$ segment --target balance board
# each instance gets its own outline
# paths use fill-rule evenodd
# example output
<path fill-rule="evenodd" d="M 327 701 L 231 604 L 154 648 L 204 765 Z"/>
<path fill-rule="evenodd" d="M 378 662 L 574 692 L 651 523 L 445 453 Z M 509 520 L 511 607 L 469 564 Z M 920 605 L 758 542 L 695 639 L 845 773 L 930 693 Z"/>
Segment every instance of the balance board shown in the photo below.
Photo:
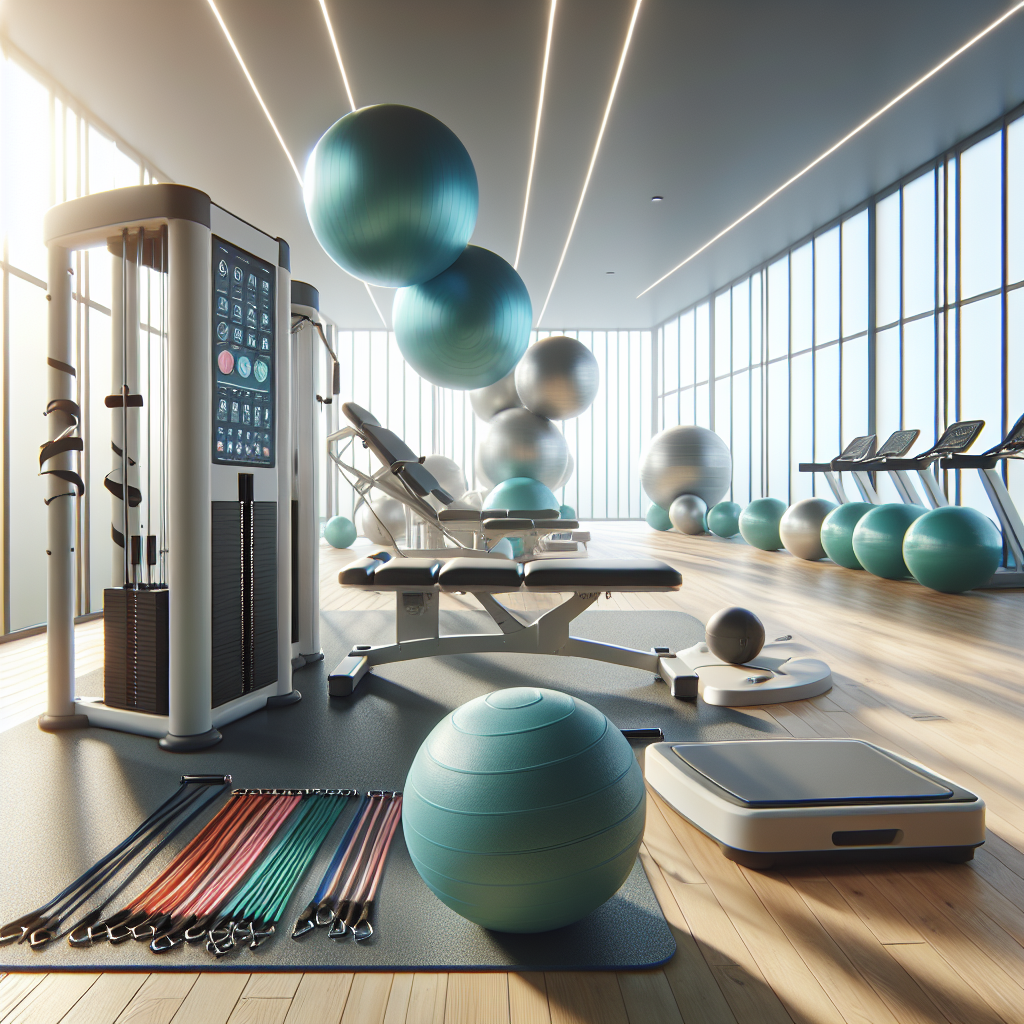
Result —
<path fill-rule="evenodd" d="M 749 867 L 763 869 L 777 865 L 842 861 L 928 859 L 962 863 L 973 858 L 974 849 L 984 842 L 984 803 L 979 797 L 919 764 L 862 740 L 784 738 L 693 743 L 661 742 L 646 748 L 646 781 L 679 813 L 718 844 L 727 858 Z"/>

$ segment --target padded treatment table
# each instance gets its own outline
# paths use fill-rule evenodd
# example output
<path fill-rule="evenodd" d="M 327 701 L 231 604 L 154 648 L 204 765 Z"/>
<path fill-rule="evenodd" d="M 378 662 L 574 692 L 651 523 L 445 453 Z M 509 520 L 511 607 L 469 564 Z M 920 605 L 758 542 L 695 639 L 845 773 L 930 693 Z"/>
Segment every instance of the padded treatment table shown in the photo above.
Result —
<path fill-rule="evenodd" d="M 673 697 L 690 698 L 697 697 L 697 676 L 690 666 L 667 649 L 644 651 L 572 637 L 568 632 L 571 621 L 594 603 L 603 592 L 667 592 L 679 590 L 682 580 L 678 571 L 655 559 L 600 559 L 553 558 L 521 563 L 509 559 L 458 557 L 443 562 L 434 558 L 389 558 L 379 555 L 354 561 L 339 572 L 340 585 L 376 591 L 393 591 L 396 595 L 396 644 L 383 646 L 356 645 L 328 677 L 331 696 L 347 696 L 373 666 L 426 657 L 483 653 L 527 653 L 586 658 L 639 669 L 659 677 L 670 686 Z M 499 632 L 439 636 L 438 613 L 439 594 L 445 592 L 471 594 L 499 627 Z M 500 603 L 494 595 L 518 592 L 569 593 L 563 602 L 529 622 Z"/>
<path fill-rule="evenodd" d="M 985 808 L 981 798 L 917 763 L 862 740 L 781 738 L 690 743 L 659 743 L 646 748 L 646 780 L 678 812 L 718 844 L 727 858 L 758 870 L 784 864 L 877 860 L 940 860 L 959 863 L 972 859 L 975 848 L 984 842 Z"/>

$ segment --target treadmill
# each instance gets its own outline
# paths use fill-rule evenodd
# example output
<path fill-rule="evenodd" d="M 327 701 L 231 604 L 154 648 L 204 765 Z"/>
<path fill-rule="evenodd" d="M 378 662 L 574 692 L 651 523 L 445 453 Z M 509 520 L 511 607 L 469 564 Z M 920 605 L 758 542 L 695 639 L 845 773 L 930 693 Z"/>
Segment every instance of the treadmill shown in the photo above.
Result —
<path fill-rule="evenodd" d="M 929 471 L 934 464 L 947 457 L 967 451 L 985 425 L 985 420 L 965 420 L 957 422 L 946 428 L 931 448 L 914 456 L 904 456 L 920 431 L 896 431 L 874 457 L 859 464 L 861 469 L 873 472 L 884 472 L 890 474 L 903 503 L 925 506 L 909 476 L 909 472 L 917 472 L 926 496 L 928 506 L 935 509 L 949 504 L 935 475 Z M 888 451 L 890 441 L 898 447 L 900 435 L 911 437 L 900 452 Z"/>
<path fill-rule="evenodd" d="M 978 455 L 952 454 L 942 457 L 939 467 L 945 470 L 977 470 L 1002 530 L 1003 540 L 1013 565 L 1000 567 L 987 585 L 992 588 L 1009 588 L 1024 587 L 1024 527 L 997 467 L 1008 458 L 1024 459 L 1024 415 L 1022 415 L 999 444 Z"/>
<path fill-rule="evenodd" d="M 849 499 L 842 484 L 841 479 L 836 477 L 836 472 L 840 472 L 849 465 L 874 456 L 876 445 L 876 435 L 872 434 L 854 438 L 836 458 L 824 463 L 799 463 L 798 468 L 799 472 L 822 473 L 839 504 L 849 503 Z M 857 479 L 858 487 L 864 493 Z M 863 500 L 872 500 L 866 496 Z"/>

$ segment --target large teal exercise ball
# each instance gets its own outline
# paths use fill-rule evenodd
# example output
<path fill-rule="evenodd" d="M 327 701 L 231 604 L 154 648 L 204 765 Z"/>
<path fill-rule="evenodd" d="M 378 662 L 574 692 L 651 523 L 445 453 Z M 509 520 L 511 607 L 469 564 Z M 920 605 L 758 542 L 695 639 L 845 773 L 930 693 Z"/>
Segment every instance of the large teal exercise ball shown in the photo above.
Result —
<path fill-rule="evenodd" d="M 513 477 L 498 484 L 488 493 L 483 504 L 484 509 L 526 510 L 559 510 L 560 503 L 551 490 L 541 482 L 527 477 Z"/>
<path fill-rule="evenodd" d="M 419 874 L 439 899 L 465 918 L 495 931 L 528 933 L 552 930 L 578 921 L 612 897 L 632 871 L 645 823 L 645 793 L 642 773 L 626 738 L 599 710 L 562 692 L 519 686 L 477 697 L 445 717 L 429 734 L 416 755 L 405 784 L 402 820 L 408 850 Z"/>
<path fill-rule="evenodd" d="M 339 120 L 319 139 L 307 162 L 303 188 L 306 213 L 316 238 L 331 258 L 350 274 L 372 284 L 393 287 L 410 286 L 434 278 L 454 262 L 470 241 L 478 213 L 478 184 L 472 161 L 459 139 L 443 123 L 423 111 L 403 105 L 383 104 L 357 109 Z"/>
<path fill-rule="evenodd" d="M 647 523 L 652 529 L 663 532 L 670 531 L 673 527 L 667 510 L 656 504 L 652 504 L 648 510 L 645 517 Z"/>
<path fill-rule="evenodd" d="M 904 579 L 910 575 L 902 553 L 904 536 L 913 521 L 927 512 L 923 507 L 911 504 L 892 503 L 875 506 L 861 518 L 853 530 L 852 542 L 854 554 L 863 567 L 872 574 L 886 579 Z"/>
<path fill-rule="evenodd" d="M 393 307 L 393 323 L 397 344 L 405 359 L 420 376 L 438 386 L 461 390 L 481 389 L 495 383 L 510 373 L 526 350 L 532 323 L 532 306 L 526 286 L 515 270 L 497 254 L 477 246 L 468 246 L 450 267 L 426 282 L 396 291 Z"/>
<path fill-rule="evenodd" d="M 911 523 L 904 536 L 902 554 L 909 571 L 917 581 L 930 588 L 944 593 L 961 593 L 983 585 L 991 578 L 1002 558 L 1002 537 L 995 525 L 982 513 L 967 507 L 950 506 L 931 510 Z"/>
<path fill-rule="evenodd" d="M 738 503 L 730 501 L 721 501 L 714 505 L 707 513 L 707 523 L 709 531 L 718 537 L 727 538 L 735 536 L 739 531 L 739 518 L 742 508 Z"/>
<path fill-rule="evenodd" d="M 783 546 L 780 534 L 780 522 L 787 508 L 786 503 L 778 499 L 767 497 L 755 499 L 740 513 L 738 521 L 739 531 L 745 541 L 752 546 L 768 551 L 777 550 Z"/>
<path fill-rule="evenodd" d="M 357 530 L 352 521 L 342 516 L 335 516 L 328 520 L 324 528 L 324 538 L 332 547 L 342 549 L 350 547 L 357 537 Z"/>
<path fill-rule="evenodd" d="M 576 510 L 571 506 L 565 504 L 561 504 L 558 509 L 560 518 L 574 520 L 576 519 Z"/>
<path fill-rule="evenodd" d="M 839 505 L 826 516 L 821 527 L 820 538 L 821 544 L 827 556 L 835 563 L 849 569 L 860 570 L 864 569 L 853 550 L 853 532 L 860 519 L 877 506 L 867 502 L 847 502 Z"/>

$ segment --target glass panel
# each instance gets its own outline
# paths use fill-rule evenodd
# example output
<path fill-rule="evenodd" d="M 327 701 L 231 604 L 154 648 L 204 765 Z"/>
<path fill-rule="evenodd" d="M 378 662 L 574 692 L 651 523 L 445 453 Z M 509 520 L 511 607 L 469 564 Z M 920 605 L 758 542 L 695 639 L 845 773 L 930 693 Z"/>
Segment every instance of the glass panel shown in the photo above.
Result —
<path fill-rule="evenodd" d="M 1007 127 L 1007 184 L 1008 284 L 1024 280 L 1024 118 L 1018 118 Z"/>
<path fill-rule="evenodd" d="M 868 310 L 868 211 L 866 210 L 842 223 L 842 336 L 847 337 L 867 330 Z"/>
<path fill-rule="evenodd" d="M 42 238 L 42 218 L 51 201 L 50 103 L 48 91 L 15 63 L 4 60 L 3 160 L 4 166 L 4 222 L 7 231 L 8 257 L 13 265 L 43 281 L 47 275 L 47 257 Z"/>
<path fill-rule="evenodd" d="M 904 426 L 917 426 L 901 422 L 901 392 L 900 371 L 901 365 L 899 327 L 895 327 L 878 333 L 876 348 L 876 423 L 879 446 L 894 431 Z M 876 489 L 883 501 L 896 502 L 901 500 L 888 474 L 878 474 L 876 478 Z"/>
<path fill-rule="evenodd" d="M 609 437 L 607 419 L 607 403 L 608 383 L 606 373 L 602 373 L 599 388 L 592 407 L 593 413 L 593 448 L 592 513 L 595 518 L 606 518 L 608 514 L 606 487 L 608 472 L 608 459 Z M 593 332 L 594 353 L 601 368 L 606 368 L 608 364 L 608 339 L 605 332 Z"/>
<path fill-rule="evenodd" d="M 958 298 L 957 287 L 957 237 L 956 233 L 958 192 L 957 183 L 958 168 L 956 158 L 947 161 L 946 210 L 948 229 L 946 235 L 946 284 L 947 302 L 954 302 Z"/>
<path fill-rule="evenodd" d="M 695 392 L 695 424 L 706 428 L 710 428 L 710 409 L 709 386 L 708 384 L 697 385 Z"/>
<path fill-rule="evenodd" d="M 900 193 L 896 191 L 875 206 L 876 248 L 876 325 L 882 326 L 895 322 L 900 318 Z"/>
<path fill-rule="evenodd" d="M 732 399 L 732 434 L 731 447 L 733 464 L 732 485 L 732 500 L 746 505 L 750 499 L 750 377 L 748 369 L 737 373 L 733 376 Z"/>
<path fill-rule="evenodd" d="M 842 447 L 855 437 L 868 434 L 868 344 L 866 335 L 843 343 L 842 352 Z"/>
<path fill-rule="evenodd" d="M 733 371 L 749 366 L 750 361 L 750 289 L 749 279 L 735 286 L 732 290 L 732 364 Z"/>
<path fill-rule="evenodd" d="M 807 352 L 794 357 L 791 362 L 791 488 L 790 501 L 794 502 L 802 498 L 812 496 L 812 474 L 799 472 L 798 463 L 813 461 L 813 438 L 812 401 L 813 387 L 811 354 Z"/>
<path fill-rule="evenodd" d="M 692 310 L 682 316 L 679 323 L 680 339 L 679 372 L 680 385 L 684 386 L 694 384 L 694 338 L 695 318 L 694 311 Z"/>
<path fill-rule="evenodd" d="M 721 377 L 731 371 L 731 319 L 730 314 L 731 300 L 730 295 L 728 291 L 715 298 L 715 320 L 714 331 L 715 335 L 714 366 L 714 373 L 716 377 Z"/>
<path fill-rule="evenodd" d="M 813 301 L 812 276 L 812 244 L 808 243 L 791 254 L 790 278 L 791 290 L 790 318 L 791 322 L 791 352 L 803 351 L 812 345 L 812 305 Z"/>
<path fill-rule="evenodd" d="M 10 484 L 8 511 L 9 518 L 10 626 L 14 630 L 46 622 L 46 519 L 44 502 L 47 488 L 45 478 L 38 475 L 39 447 L 48 440 L 49 423 L 42 415 L 47 399 L 47 375 L 45 371 L 47 305 L 43 289 L 10 275 L 9 282 L 8 422 L 11 430 L 8 467 Z"/>
<path fill-rule="evenodd" d="M 767 453 L 768 459 L 767 494 L 788 502 L 789 498 L 789 366 L 788 361 L 779 361 L 768 365 L 767 412 Z"/>
<path fill-rule="evenodd" d="M 906 427 L 920 427 L 922 438 L 930 445 L 928 438 L 936 435 L 936 407 L 935 322 L 934 317 L 927 317 L 905 325 L 903 339 L 903 420 Z"/>
<path fill-rule="evenodd" d="M 1001 279 L 1001 212 L 1002 190 L 1001 184 L 1002 134 L 998 132 L 963 152 L 961 156 L 962 167 L 960 236 L 961 240 L 961 297 L 966 298 L 1000 287 Z"/>
<path fill-rule="evenodd" d="M 840 330 L 839 311 L 840 302 L 839 287 L 839 226 L 817 237 L 814 242 L 815 274 L 815 344 L 820 345 L 838 339 Z"/>
<path fill-rule="evenodd" d="M 1008 297 L 1008 428 L 1024 411 L 1024 288 L 1010 293 Z M 1024 509 L 1024 459 L 1010 459 L 1005 462 L 1008 475 L 1008 489 L 1017 511 Z"/>
<path fill-rule="evenodd" d="M 703 303 L 695 309 L 695 328 L 696 382 L 707 381 L 709 376 L 710 346 L 709 304 Z"/>
<path fill-rule="evenodd" d="M 674 392 L 679 386 L 679 321 L 673 320 L 665 324 L 664 335 L 664 379 L 661 392 L 666 393 Z"/>
<path fill-rule="evenodd" d="M 750 374 L 750 479 L 751 497 L 759 497 L 763 494 L 762 453 L 762 367 L 758 366 L 751 369 Z"/>
<path fill-rule="evenodd" d="M 787 354 L 789 350 L 789 265 L 788 258 L 784 258 L 768 267 L 768 358 L 773 358 Z"/>
<path fill-rule="evenodd" d="M 981 451 L 996 444 L 1002 438 L 1002 384 L 1001 305 L 999 295 L 963 306 L 961 312 L 960 381 L 960 419 L 985 419 L 986 425 L 972 446 L 972 451 Z"/>
<path fill-rule="evenodd" d="M 762 322 L 763 314 L 762 302 L 763 274 L 759 272 L 750 278 L 750 303 L 751 315 L 750 320 L 751 342 L 751 363 L 760 363 L 763 359 L 764 347 L 763 326 Z"/>
<path fill-rule="evenodd" d="M 731 378 L 725 377 L 715 382 L 715 399 L 714 424 L 713 428 L 731 449 L 732 445 L 731 430 Z"/>
<path fill-rule="evenodd" d="M 815 358 L 815 460 L 827 461 L 835 457 L 840 451 L 839 423 L 840 419 L 839 401 L 840 395 L 839 366 L 839 347 L 837 343 L 817 351 Z M 817 480 L 816 488 L 826 487 L 825 493 L 830 493 L 823 480 Z"/>
<path fill-rule="evenodd" d="M 903 217 L 904 317 L 909 317 L 935 308 L 935 177 L 933 172 L 928 172 L 905 187 L 903 191 Z"/>

